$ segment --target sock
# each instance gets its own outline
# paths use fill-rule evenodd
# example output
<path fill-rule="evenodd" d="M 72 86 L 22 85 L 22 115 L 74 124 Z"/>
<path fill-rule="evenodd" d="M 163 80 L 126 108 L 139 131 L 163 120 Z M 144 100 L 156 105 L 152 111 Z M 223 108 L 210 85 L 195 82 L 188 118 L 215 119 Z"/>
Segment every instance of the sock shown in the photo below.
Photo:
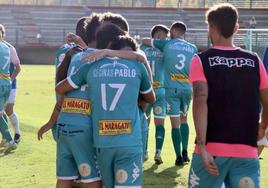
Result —
<path fill-rule="evenodd" d="M 161 152 L 164 140 L 165 134 L 165 129 L 163 125 L 156 125 L 155 140 L 156 138 L 156 152 Z"/>
<path fill-rule="evenodd" d="M 3 114 L 0 118 L 0 131 L 2 135 L 2 139 L 5 139 L 10 142 L 11 141 L 13 140 L 9 130 L 8 127 L 8 123 L 5 119 Z"/>
<path fill-rule="evenodd" d="M 188 146 L 189 132 L 189 128 L 188 123 L 182 123 L 180 128 L 182 140 L 182 146 L 183 150 L 186 150 L 187 152 Z"/>
<path fill-rule="evenodd" d="M 181 145 L 180 147 L 181 141 L 180 128 L 172 128 L 172 139 L 174 148 L 176 153 L 176 157 L 181 156 Z"/>
<path fill-rule="evenodd" d="M 14 129 L 15 134 L 20 134 L 19 121 L 17 114 L 15 112 L 9 116 L 9 119 Z"/>

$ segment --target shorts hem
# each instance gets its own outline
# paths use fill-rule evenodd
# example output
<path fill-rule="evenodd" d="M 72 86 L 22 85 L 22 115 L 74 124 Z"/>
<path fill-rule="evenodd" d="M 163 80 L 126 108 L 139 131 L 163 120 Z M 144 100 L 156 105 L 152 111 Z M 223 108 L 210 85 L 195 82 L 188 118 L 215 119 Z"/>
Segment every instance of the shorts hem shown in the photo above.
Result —
<path fill-rule="evenodd" d="M 154 118 L 163 119 L 165 119 L 165 116 L 158 116 L 154 115 Z"/>
<path fill-rule="evenodd" d="M 83 183 L 90 183 L 98 181 L 101 181 L 101 178 L 100 177 L 96 177 L 96 178 L 85 179 L 81 179 L 80 182 Z"/>
<path fill-rule="evenodd" d="M 173 117 L 180 117 L 180 114 L 176 115 L 169 115 L 168 113 L 168 116 Z"/>
<path fill-rule="evenodd" d="M 115 185 L 115 188 L 141 188 L 141 186 L 121 186 Z"/>
<path fill-rule="evenodd" d="M 57 179 L 62 180 L 74 180 L 78 178 L 78 176 L 57 176 Z"/>

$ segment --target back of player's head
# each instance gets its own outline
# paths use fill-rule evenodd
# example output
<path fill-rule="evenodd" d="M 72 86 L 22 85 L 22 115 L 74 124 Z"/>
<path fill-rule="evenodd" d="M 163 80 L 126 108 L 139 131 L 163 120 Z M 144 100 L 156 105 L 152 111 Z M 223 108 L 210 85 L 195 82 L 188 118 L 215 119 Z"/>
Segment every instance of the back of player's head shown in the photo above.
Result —
<path fill-rule="evenodd" d="M 132 51 L 137 51 L 138 47 L 138 46 L 134 39 L 129 36 L 125 35 L 126 36 L 119 36 L 110 43 L 112 44 L 108 47 L 113 50 L 117 50 L 128 49 Z"/>
<path fill-rule="evenodd" d="M 1 23 L 0 25 L 0 40 L 3 40 L 5 36 L 5 28 Z"/>
<path fill-rule="evenodd" d="M 120 29 L 117 25 L 109 23 L 103 25 L 97 30 L 96 37 L 96 48 L 101 49 L 109 48 L 108 47 L 108 45 L 117 37 L 121 35 L 126 35 L 126 32 Z"/>
<path fill-rule="evenodd" d="M 209 26 L 213 26 L 217 28 L 217 30 L 220 34 L 226 38 L 227 38 L 231 37 L 234 33 L 235 32 L 235 28 L 238 22 L 238 12 L 236 8 L 232 5 L 228 3 L 224 3 L 224 4 L 215 5 L 208 10 L 206 14 L 206 21 L 208 22 Z"/>
<path fill-rule="evenodd" d="M 187 27 L 185 23 L 181 21 L 176 21 L 178 22 L 175 22 L 171 25 L 170 30 L 173 31 L 171 30 L 175 31 L 173 30 L 179 31 L 182 35 L 185 34 L 185 33 L 187 29 Z"/>
<path fill-rule="evenodd" d="M 85 31 L 84 27 L 84 23 L 87 18 L 88 17 L 82 17 L 77 21 L 76 28 L 76 35 L 77 35 L 82 38 L 84 42 L 86 42 Z"/>
<path fill-rule="evenodd" d="M 90 16 L 84 21 L 85 25 L 84 26 L 85 30 L 86 42 L 88 44 L 92 42 L 96 41 L 96 32 L 98 28 L 101 24 L 101 14 L 93 13 L 92 12 L 91 16 Z"/>
<path fill-rule="evenodd" d="M 161 31 L 165 33 L 166 34 L 170 33 L 169 32 L 169 30 L 165 25 L 159 24 L 155 25 L 154 25 L 151 30 L 151 37 L 154 38 L 156 37 L 154 37 L 157 32 Z"/>
<path fill-rule="evenodd" d="M 103 18 L 102 19 L 103 23 L 112 23 L 116 25 L 122 29 L 124 31 L 128 32 L 129 30 L 129 25 L 127 21 L 121 14 L 117 14 L 109 12 L 107 12 L 103 14 Z"/>

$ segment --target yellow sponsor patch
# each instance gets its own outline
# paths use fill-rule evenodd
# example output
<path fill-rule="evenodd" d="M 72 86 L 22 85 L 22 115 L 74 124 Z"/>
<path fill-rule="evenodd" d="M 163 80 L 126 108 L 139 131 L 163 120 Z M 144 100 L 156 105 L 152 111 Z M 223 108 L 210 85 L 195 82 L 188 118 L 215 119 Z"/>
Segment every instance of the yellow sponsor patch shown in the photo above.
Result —
<path fill-rule="evenodd" d="M 153 84 L 153 88 L 155 89 L 160 88 L 161 84 L 160 82 L 156 81 L 154 81 Z"/>
<path fill-rule="evenodd" d="M 104 136 L 108 136 L 124 134 L 131 134 L 132 130 L 131 124 L 131 120 L 103 120 L 99 121 L 99 135 Z"/>
<path fill-rule="evenodd" d="M 181 74 L 170 73 L 172 74 L 170 74 L 171 80 L 176 81 L 185 82 L 189 82 L 189 78 L 185 75 Z"/>
<path fill-rule="evenodd" d="M 0 74 L 0 78 L 3 79 L 10 80 L 10 75 L 8 74 Z"/>
<path fill-rule="evenodd" d="M 70 98 L 65 98 L 63 102 L 61 111 L 67 113 L 74 113 L 86 115 L 90 115 L 91 113 L 90 103 L 89 101 L 84 99 Z"/>

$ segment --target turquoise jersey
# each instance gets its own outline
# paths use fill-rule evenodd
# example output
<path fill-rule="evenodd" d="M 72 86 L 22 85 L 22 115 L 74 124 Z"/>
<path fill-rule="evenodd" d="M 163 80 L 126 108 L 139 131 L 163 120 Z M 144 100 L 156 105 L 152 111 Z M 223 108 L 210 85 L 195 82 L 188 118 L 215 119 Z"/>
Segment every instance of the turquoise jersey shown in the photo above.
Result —
<path fill-rule="evenodd" d="M 61 112 L 57 120 L 58 124 L 79 125 L 89 126 L 91 123 L 90 115 L 91 113 L 91 106 L 89 98 L 87 91 L 87 85 L 82 85 L 82 86 L 76 89 L 65 94 L 64 99 L 62 106 Z M 77 72 L 80 67 L 86 63 L 81 61 L 81 57 L 86 53 L 84 52 L 79 52 L 72 57 L 70 65 L 68 71 L 67 75 L 70 76 L 76 72 Z M 89 49 L 85 51 L 88 52 L 93 51 L 93 49 Z"/>
<path fill-rule="evenodd" d="M 197 49 L 196 46 L 184 40 L 180 39 L 169 39 L 167 40 L 153 40 L 153 46 L 164 52 L 164 60 L 165 76 L 165 80 L 164 84 L 165 88 L 174 88 L 187 89 L 191 89 L 191 86 L 189 82 L 189 73 L 190 63 L 193 56 L 193 55 L 197 53 Z"/>
<path fill-rule="evenodd" d="M 140 48 L 145 54 L 150 65 L 152 71 L 153 79 L 153 88 L 155 89 L 164 87 L 164 69 L 163 58 L 163 54 L 159 49 L 150 47 L 145 45 L 141 45 Z"/>
<path fill-rule="evenodd" d="M 138 97 L 140 93 L 146 93 L 153 89 L 152 88 L 145 66 L 143 64 L 131 60 L 114 58 L 106 58 L 93 64 L 84 65 L 76 74 L 70 77 L 69 82 L 77 86 L 88 84 L 89 94 L 92 104 L 93 136 L 95 148 L 105 148 L 127 146 L 142 146 L 141 127 L 140 113 L 138 107 Z"/>
<path fill-rule="evenodd" d="M 1 40 L 0 45 L 0 84 L 3 85 L 10 85 L 11 83 L 10 76 L 10 72 L 9 72 L 11 60 L 10 55 L 10 50 L 8 46 L 3 42 Z"/>
<path fill-rule="evenodd" d="M 58 68 L 64 59 L 66 52 L 70 49 L 76 45 L 72 44 L 66 44 L 68 43 L 64 44 L 60 47 L 58 49 L 56 53 L 55 60 L 55 64 L 56 68 Z"/>

